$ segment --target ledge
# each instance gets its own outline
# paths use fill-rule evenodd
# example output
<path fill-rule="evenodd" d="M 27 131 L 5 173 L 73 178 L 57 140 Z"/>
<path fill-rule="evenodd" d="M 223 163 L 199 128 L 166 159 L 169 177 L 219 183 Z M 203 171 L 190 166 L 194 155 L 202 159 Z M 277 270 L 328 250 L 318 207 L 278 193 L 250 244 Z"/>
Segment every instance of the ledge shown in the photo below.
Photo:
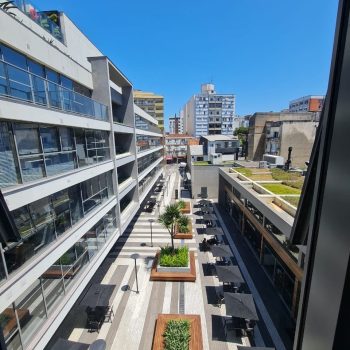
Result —
<path fill-rule="evenodd" d="M 157 252 L 155 258 L 153 262 L 150 278 L 150 281 L 178 281 L 191 282 L 195 282 L 196 278 L 196 272 L 194 252 L 190 250 L 189 255 L 190 253 L 190 272 L 184 272 L 180 273 L 172 272 L 158 272 L 157 269 L 158 261 L 160 252 Z"/>
<path fill-rule="evenodd" d="M 190 337 L 189 348 L 192 350 L 203 350 L 203 344 L 201 326 L 201 322 L 200 315 L 172 314 L 158 314 L 155 326 L 155 330 L 153 340 L 152 350 L 164 350 L 164 342 L 163 335 L 165 331 L 166 327 L 168 321 L 173 320 L 188 320 L 190 323 Z"/>

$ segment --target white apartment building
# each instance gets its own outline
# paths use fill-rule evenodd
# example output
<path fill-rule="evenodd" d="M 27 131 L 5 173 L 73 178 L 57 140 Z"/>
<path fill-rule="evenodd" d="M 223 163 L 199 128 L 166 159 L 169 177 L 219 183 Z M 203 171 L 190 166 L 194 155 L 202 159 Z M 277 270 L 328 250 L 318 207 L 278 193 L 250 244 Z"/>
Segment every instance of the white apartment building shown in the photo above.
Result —
<path fill-rule="evenodd" d="M 235 116 L 235 94 L 220 94 L 216 93 L 214 84 L 201 84 L 201 94 L 193 95 L 183 108 L 181 112 L 184 120 L 184 130 L 188 133 L 196 137 L 215 134 L 232 135 L 233 131 L 233 120 Z"/>
<path fill-rule="evenodd" d="M 26 0 L 13 2 L 11 9 L 0 9 L 0 188 L 10 213 L 9 220 L 13 222 L 13 233 L 0 226 L 0 334 L 8 349 L 43 349 L 104 259 L 137 212 L 141 203 L 163 172 L 163 157 L 162 134 L 155 119 L 133 104 L 133 86 L 110 59 L 102 54 L 63 12 L 41 12 Z"/>
<path fill-rule="evenodd" d="M 180 115 L 179 117 L 175 116 L 173 117 L 169 117 L 169 134 L 183 134 L 184 132 L 183 123 L 183 119 Z"/>

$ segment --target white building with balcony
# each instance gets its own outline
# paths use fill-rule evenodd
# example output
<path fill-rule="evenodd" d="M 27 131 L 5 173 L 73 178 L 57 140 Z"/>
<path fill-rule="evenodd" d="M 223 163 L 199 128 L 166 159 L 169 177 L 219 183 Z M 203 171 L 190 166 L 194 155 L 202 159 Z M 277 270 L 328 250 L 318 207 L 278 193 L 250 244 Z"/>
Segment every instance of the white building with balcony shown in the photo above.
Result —
<path fill-rule="evenodd" d="M 0 188 L 14 225 L 13 233 L 0 228 L 0 301 L 1 333 L 8 349 L 43 349 L 114 244 L 123 233 L 138 210 L 141 203 L 162 173 L 163 158 L 162 133 L 156 120 L 134 105 L 132 84 L 110 59 L 101 53 L 64 13 L 54 11 L 41 12 L 25 0 L 15 2 L 11 9 L 0 10 Z"/>

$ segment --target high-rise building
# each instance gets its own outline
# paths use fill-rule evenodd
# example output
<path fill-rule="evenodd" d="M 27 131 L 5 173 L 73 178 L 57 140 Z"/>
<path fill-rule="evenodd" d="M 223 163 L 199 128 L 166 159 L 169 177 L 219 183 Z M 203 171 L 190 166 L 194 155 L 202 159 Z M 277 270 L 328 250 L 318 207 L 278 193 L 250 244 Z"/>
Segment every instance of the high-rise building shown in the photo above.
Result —
<path fill-rule="evenodd" d="M 4 200 L 0 199 L 3 207 L 7 206 L 13 218 L 13 230 L 0 229 L 0 336 L 6 343 L 7 349 L 43 349 L 109 252 L 135 215 L 149 191 L 163 172 L 163 159 L 162 132 L 158 127 L 158 121 L 134 104 L 132 85 L 108 57 L 104 56 L 71 21 L 64 13 L 54 12 L 49 13 L 41 12 L 25 1 L 15 1 L 8 12 L 0 10 L 0 185 Z"/>
<path fill-rule="evenodd" d="M 311 95 L 307 96 L 306 96 L 295 99 L 289 102 L 289 111 L 292 112 L 321 112 L 324 104 L 325 96 L 321 95 L 322 96 Z"/>
<path fill-rule="evenodd" d="M 233 119 L 235 116 L 235 94 L 220 94 L 216 93 L 214 84 L 201 84 L 201 93 L 192 96 L 182 109 L 181 114 L 183 114 L 184 122 L 184 129 L 188 133 L 196 137 L 204 135 L 221 134 L 228 135 L 232 135 L 233 131 Z"/>
<path fill-rule="evenodd" d="M 183 120 L 180 116 L 176 116 L 176 114 L 174 117 L 170 117 L 169 120 L 169 133 L 172 134 L 182 134 L 184 133 L 183 124 Z"/>
<path fill-rule="evenodd" d="M 158 121 L 158 125 L 163 131 L 164 127 L 164 97 L 156 94 L 152 92 L 147 92 L 139 90 L 134 90 L 134 103 Z"/>

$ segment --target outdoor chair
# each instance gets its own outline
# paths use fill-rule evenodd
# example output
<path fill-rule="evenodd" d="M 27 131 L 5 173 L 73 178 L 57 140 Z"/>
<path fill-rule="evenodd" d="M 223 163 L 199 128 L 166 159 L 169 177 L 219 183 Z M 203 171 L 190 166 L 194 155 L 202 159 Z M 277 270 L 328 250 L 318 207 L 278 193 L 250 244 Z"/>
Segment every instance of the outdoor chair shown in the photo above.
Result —
<path fill-rule="evenodd" d="M 88 330 L 91 332 L 95 330 L 99 333 L 99 331 L 104 321 L 105 317 L 105 311 L 97 306 L 93 311 L 89 306 L 86 310 L 88 316 L 87 321 Z"/>

